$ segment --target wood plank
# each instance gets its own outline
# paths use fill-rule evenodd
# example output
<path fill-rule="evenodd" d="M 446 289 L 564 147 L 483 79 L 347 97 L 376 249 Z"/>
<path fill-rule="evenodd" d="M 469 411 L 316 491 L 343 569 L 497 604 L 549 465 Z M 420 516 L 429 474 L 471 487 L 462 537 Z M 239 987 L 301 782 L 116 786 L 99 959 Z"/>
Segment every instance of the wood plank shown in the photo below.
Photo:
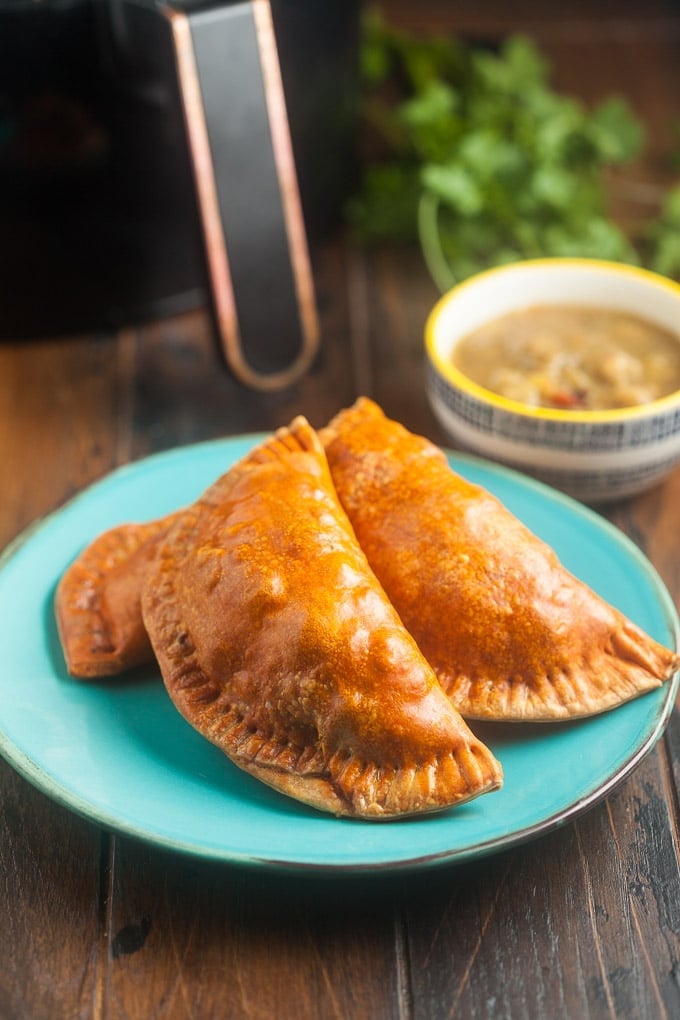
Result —
<path fill-rule="evenodd" d="M 474 0 L 460 0 L 454 6 L 447 0 L 431 0 L 417 5 L 405 0 L 382 0 L 379 6 L 394 23 L 414 31 L 430 31 L 442 33 L 452 30 L 473 35 L 487 34 L 498 35 L 518 31 L 553 32 L 562 36 L 572 34 L 581 38 L 596 36 L 608 38 L 618 30 L 625 30 L 633 25 L 636 32 L 656 36 L 676 28 L 678 17 L 676 0 L 651 0 L 642 7 L 636 0 L 575 0 L 567 4 L 547 4 L 540 0 L 524 0 L 520 3 L 508 4 L 480 4 Z"/>
<path fill-rule="evenodd" d="M 108 840 L 96 827 L 46 798 L 2 761 L 0 765 L 0 899 L 0 958 L 0 1016 L 34 1018 L 91 1017 L 97 1014 L 99 967 L 101 856 Z M 125 385 L 119 344 L 114 336 L 0 345 L 0 444 L 3 454 L 3 498 L 0 508 L 0 542 L 8 543 L 19 531 L 59 505 L 125 457 L 125 421 L 121 411 L 121 395 Z"/>
<path fill-rule="evenodd" d="M 592 936 L 580 929 L 573 910 L 565 914 L 564 902 L 575 904 L 577 912 L 584 899 L 583 869 L 579 865 L 579 848 L 572 826 L 521 849 L 517 849 L 455 872 L 432 876 L 429 889 L 420 897 L 411 896 L 407 918 L 415 1019 L 461 1015 L 489 1018 L 556 1016 L 588 1017 L 588 992 L 581 975 L 570 970 L 579 953 L 579 939 L 587 938 L 580 948 L 587 959 L 592 959 Z"/>
<path fill-rule="evenodd" d="M 89 1020 L 94 1014 L 98 973 L 99 906 L 101 835 L 97 828 L 50 801 L 0 760 L 0 914 L 2 921 L 0 928 L 0 1015 L 4 1018 L 30 1018 L 35 1020 L 68 1018 Z"/>
<path fill-rule="evenodd" d="M 680 992 L 676 978 L 680 951 L 680 886 L 673 824 L 665 794 L 664 767 L 654 753 L 608 801 L 561 829 L 530 844 L 474 865 L 417 878 L 404 896 L 415 1017 L 431 1020 L 456 1015 L 486 1018 L 567 1016 L 587 1019 L 605 1017 L 672 1017 L 680 1011 Z"/>
<path fill-rule="evenodd" d="M 399 1016 L 399 973 L 394 947 L 394 886 L 381 890 L 373 881 L 327 880 L 236 869 L 152 851 L 126 841 L 118 844 L 111 922 L 112 940 L 109 1020 L 148 1016 L 164 1020 L 195 1015 L 204 1020 L 246 1016 L 255 1020 L 283 1017 L 317 1020 L 319 1016 L 349 1020 L 371 1017 L 380 1020 Z"/>
<path fill-rule="evenodd" d="M 680 968 L 680 879 L 674 797 L 670 788 L 671 778 L 666 746 L 662 743 L 657 751 L 648 757 L 620 790 L 608 800 L 607 810 L 611 833 L 609 845 L 603 839 L 598 852 L 603 866 L 598 868 L 599 884 L 597 895 L 602 908 L 598 915 L 602 922 L 602 954 L 620 1016 L 677 1016 L 680 1012 L 680 989 L 677 978 Z M 606 900 L 611 859 L 620 861 L 624 901 L 613 906 L 622 912 L 617 916 Z"/>
<path fill-rule="evenodd" d="M 680 468 L 675 470 L 659 485 L 632 501 L 627 501 L 604 510 L 607 518 L 633 541 L 649 559 L 659 574 L 676 605 L 680 605 L 680 560 L 677 555 L 678 531 L 677 508 L 680 497 Z"/>
<path fill-rule="evenodd" d="M 4 546 L 20 529 L 65 501 L 128 456 L 124 417 L 119 414 L 124 385 L 121 349 L 114 336 L 102 336 L 0 344 L 0 442 L 3 452 L 3 474 L 5 485 L 0 513 L 0 547 Z"/>

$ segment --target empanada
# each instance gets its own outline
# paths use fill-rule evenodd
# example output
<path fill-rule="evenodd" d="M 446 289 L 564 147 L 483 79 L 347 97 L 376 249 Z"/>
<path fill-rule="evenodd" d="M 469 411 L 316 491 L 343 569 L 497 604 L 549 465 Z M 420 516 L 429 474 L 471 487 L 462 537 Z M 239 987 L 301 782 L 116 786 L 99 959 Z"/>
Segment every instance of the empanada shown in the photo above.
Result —
<path fill-rule="evenodd" d="M 501 786 L 501 767 L 453 708 L 412 637 L 407 632 L 368 565 L 335 492 L 322 447 L 310 425 L 300 417 L 233 467 L 179 518 L 160 541 L 154 569 L 148 572 L 142 595 L 142 613 L 169 695 L 185 719 L 241 768 L 279 791 L 324 811 L 376 820 L 443 809 Z"/>
<path fill-rule="evenodd" d="M 153 558 L 157 538 L 164 532 L 176 514 L 147 523 L 124 524 L 106 531 L 85 548 L 60 579 L 55 596 L 55 610 L 58 630 L 68 671 L 73 676 L 84 679 L 117 674 L 154 659 L 141 615 L 140 596 L 142 584 Z"/>
<path fill-rule="evenodd" d="M 561 566 L 554 552 L 535 536 L 492 495 L 454 473 L 440 449 L 386 418 L 379 407 L 365 398 L 339 414 L 321 434 L 338 494 L 373 570 L 457 709 L 466 717 L 493 720 L 553 721 L 599 713 L 660 685 L 679 667 L 678 656 L 658 644 Z"/>

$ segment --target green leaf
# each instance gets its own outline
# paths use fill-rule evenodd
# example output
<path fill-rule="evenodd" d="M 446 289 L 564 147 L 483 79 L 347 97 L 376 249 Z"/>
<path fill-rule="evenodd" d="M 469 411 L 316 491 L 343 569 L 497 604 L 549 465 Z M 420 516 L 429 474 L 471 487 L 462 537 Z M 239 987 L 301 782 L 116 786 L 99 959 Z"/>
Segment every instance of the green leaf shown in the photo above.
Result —
<path fill-rule="evenodd" d="M 668 276 L 680 276 L 680 183 L 671 188 L 664 198 L 661 209 L 657 217 L 647 225 L 646 238 L 648 242 L 648 255 L 650 267 L 656 271 Z"/>
<path fill-rule="evenodd" d="M 362 22 L 359 51 L 359 74 L 364 86 L 374 86 L 383 82 L 388 76 L 394 65 L 394 38 L 379 12 L 374 9 L 370 9 L 365 12 Z"/>
<path fill-rule="evenodd" d="M 547 254 L 555 256 L 580 257 L 591 257 L 633 263 L 639 262 L 634 249 L 625 235 L 616 225 L 601 217 L 594 216 L 586 219 L 579 223 L 573 222 L 567 225 L 552 224 L 545 232 L 544 241 Z"/>
<path fill-rule="evenodd" d="M 680 275 L 680 232 L 665 233 L 658 238 L 650 257 L 650 267 L 657 272 L 670 277 Z"/>
<path fill-rule="evenodd" d="M 536 46 L 528 37 L 518 35 L 507 38 L 498 54 L 482 48 L 471 50 L 471 71 L 476 87 L 498 97 L 527 99 L 535 92 L 543 92 L 549 67 Z"/>
<path fill-rule="evenodd" d="M 592 112 L 589 122 L 589 135 L 601 158 L 606 162 L 615 163 L 625 162 L 635 157 L 641 150 L 644 140 L 644 131 L 640 122 L 636 119 L 627 103 L 621 97 L 611 97 L 603 102 Z"/>
<path fill-rule="evenodd" d="M 404 72 L 410 82 L 414 92 L 418 93 L 433 83 L 449 79 L 459 73 L 465 57 L 454 40 L 436 37 L 425 40 L 411 39 L 401 45 L 400 54 Z"/>
<path fill-rule="evenodd" d="M 414 166 L 403 166 L 396 163 L 366 168 L 361 191 L 347 202 L 345 208 L 345 217 L 357 239 L 366 242 L 372 242 L 383 239 L 400 240 L 411 240 L 417 236 L 417 209 L 421 191 L 418 168 Z"/>
<path fill-rule="evenodd" d="M 458 151 L 460 159 L 470 171 L 482 181 L 492 180 L 519 182 L 527 169 L 527 158 L 521 147 L 511 140 L 492 130 L 482 128 L 468 131 L 461 139 Z"/>
<path fill-rule="evenodd" d="M 537 168 L 531 179 L 531 189 L 537 201 L 555 210 L 563 210 L 568 211 L 574 200 L 578 185 L 571 173 L 559 164 L 547 164 Z"/>
<path fill-rule="evenodd" d="M 459 103 L 456 91 L 450 86 L 441 82 L 433 82 L 417 95 L 397 107 L 395 113 L 399 125 L 408 132 L 411 149 L 421 159 L 425 161 L 448 159 L 463 128 L 457 110 Z"/>
<path fill-rule="evenodd" d="M 662 208 L 661 218 L 665 226 L 680 228 L 680 184 L 677 184 L 666 194 Z"/>
<path fill-rule="evenodd" d="M 548 76 L 550 65 L 537 46 L 527 35 L 515 35 L 509 37 L 503 45 L 502 54 L 512 80 L 517 88 L 522 89 L 538 84 L 544 85 Z"/>
<path fill-rule="evenodd" d="M 455 163 L 447 165 L 429 164 L 423 167 L 421 173 L 421 181 L 425 189 L 438 197 L 463 216 L 468 216 L 476 214 L 483 208 L 484 200 L 483 191 L 472 173 L 462 165 Z"/>
<path fill-rule="evenodd" d="M 459 104 L 457 94 L 451 86 L 443 82 L 434 81 L 428 83 L 426 87 L 411 99 L 401 104 L 398 110 L 398 117 L 406 125 L 410 127 L 421 127 L 438 123 L 442 120 L 447 120 L 456 109 Z"/>
<path fill-rule="evenodd" d="M 578 101 L 568 98 L 558 98 L 542 107 L 535 123 L 533 145 L 537 160 L 561 164 L 566 168 L 591 164 L 598 151 L 589 135 L 587 115 Z"/>

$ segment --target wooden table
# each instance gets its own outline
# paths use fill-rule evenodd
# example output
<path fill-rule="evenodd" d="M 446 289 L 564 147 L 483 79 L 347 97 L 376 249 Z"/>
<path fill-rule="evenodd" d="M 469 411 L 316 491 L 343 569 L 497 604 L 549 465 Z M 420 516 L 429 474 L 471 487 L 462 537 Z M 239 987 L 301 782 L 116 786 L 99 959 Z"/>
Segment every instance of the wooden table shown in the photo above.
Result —
<path fill-rule="evenodd" d="M 668 1018 L 680 1015 L 680 908 L 678 780 L 680 776 L 680 724 L 674 714 L 665 736 L 629 779 L 599 805 L 573 822 L 532 843 L 462 866 L 367 878 L 280 874 L 175 855 L 99 828 L 52 802 L 0 761 L 0 1014 L 1 1020 L 121 1020 L 125 1018 L 366 1018 L 372 1020 L 467 1018 Z M 239 386 L 221 366 L 207 315 L 201 309 L 111 332 L 4 342 L 0 348 L 0 458 L 4 488 L 0 509 L 0 546 L 111 469 L 153 452 L 212 437 L 276 427 L 302 411 L 317 426 L 361 392 L 372 396 L 410 428 L 445 442 L 427 405 L 422 382 L 422 327 L 436 294 L 416 250 L 358 251 L 338 234 L 314 248 L 313 259 L 323 334 L 322 351 L 304 381 L 281 393 L 258 395 Z M 553 60 L 557 83 L 590 99 L 614 90 L 625 92 L 649 125 L 650 144 L 639 168 L 641 181 L 665 179 L 660 153 L 667 150 L 680 102 L 680 9 L 674 4 L 571 4 L 568 15 L 525 2 L 522 15 L 433 2 L 421 6 L 393 3 L 394 16 L 410 27 L 453 27 L 490 37 L 521 27 L 536 34 Z M 680 470 L 644 496 L 609 507 L 605 515 L 645 551 L 676 600 L 680 599 L 680 554 L 677 508 L 680 498 Z"/>

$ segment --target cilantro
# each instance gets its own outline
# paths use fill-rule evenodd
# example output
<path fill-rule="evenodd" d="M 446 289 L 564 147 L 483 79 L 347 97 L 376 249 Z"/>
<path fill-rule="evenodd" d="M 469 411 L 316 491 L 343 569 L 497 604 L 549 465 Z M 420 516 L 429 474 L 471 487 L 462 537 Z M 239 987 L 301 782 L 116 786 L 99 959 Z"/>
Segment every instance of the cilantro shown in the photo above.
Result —
<path fill-rule="evenodd" d="M 419 239 L 430 273 L 441 290 L 485 266 L 537 256 L 579 255 L 631 262 L 640 262 L 640 251 L 607 215 L 606 173 L 610 167 L 629 163 L 644 146 L 644 130 L 622 97 L 611 97 L 589 110 L 577 99 L 557 93 L 550 85 L 550 66 L 531 38 L 511 35 L 496 49 L 445 38 L 416 39 L 385 23 L 377 12 L 369 12 L 364 19 L 361 54 L 363 115 L 378 145 L 366 159 L 361 186 L 347 207 L 347 217 L 358 239 L 366 243 L 383 239 Z M 644 252 L 653 267 L 664 273 L 680 273 L 680 184 L 645 235 Z"/>
<path fill-rule="evenodd" d="M 649 246 L 649 263 L 651 268 L 662 274 L 669 276 L 680 276 L 680 183 L 668 191 L 658 216 L 647 228 L 647 238 Z"/>

